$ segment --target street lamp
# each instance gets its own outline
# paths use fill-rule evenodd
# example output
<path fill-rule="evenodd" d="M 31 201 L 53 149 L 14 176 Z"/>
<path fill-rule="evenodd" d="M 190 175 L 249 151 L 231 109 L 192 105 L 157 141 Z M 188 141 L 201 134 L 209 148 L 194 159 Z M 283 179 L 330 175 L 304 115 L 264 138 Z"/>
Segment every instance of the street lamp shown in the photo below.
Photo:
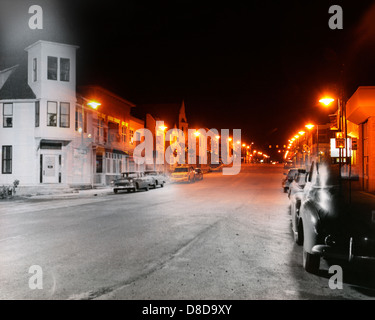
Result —
<path fill-rule="evenodd" d="M 86 104 L 89 105 L 91 108 L 96 109 L 102 104 L 100 103 L 95 101 L 91 101 Z"/>
<path fill-rule="evenodd" d="M 317 139 L 317 154 L 318 162 L 321 162 L 318 160 L 320 160 L 319 143 L 319 127 L 317 124 L 316 127 L 316 131 L 317 135 L 316 133 Z M 306 124 L 308 125 L 305 125 L 306 128 L 311 131 L 315 126 L 316 125 L 310 124 Z"/>
<path fill-rule="evenodd" d="M 84 105 L 86 101 L 87 106 L 91 107 L 92 109 L 96 109 L 102 104 L 96 101 L 90 100 L 89 100 L 83 97 L 82 98 L 83 101 L 81 105 L 81 110 L 82 120 L 81 127 L 78 128 L 78 131 L 81 135 L 81 146 L 80 146 L 82 158 L 81 171 L 81 179 L 83 184 L 83 174 L 84 160 L 83 155 L 86 150 L 86 148 L 84 145 L 84 122 L 85 120 Z M 93 188 L 94 178 L 92 173 L 91 183 L 91 187 Z M 91 151 L 92 163 L 93 164 L 94 164 L 93 157 L 92 158 L 92 153 Z M 91 138 L 91 134 L 89 134 L 88 137 Z"/>
<path fill-rule="evenodd" d="M 318 101 L 326 106 L 329 106 L 331 103 L 332 101 L 333 103 L 334 99 L 329 97 L 325 97 L 321 99 Z"/>

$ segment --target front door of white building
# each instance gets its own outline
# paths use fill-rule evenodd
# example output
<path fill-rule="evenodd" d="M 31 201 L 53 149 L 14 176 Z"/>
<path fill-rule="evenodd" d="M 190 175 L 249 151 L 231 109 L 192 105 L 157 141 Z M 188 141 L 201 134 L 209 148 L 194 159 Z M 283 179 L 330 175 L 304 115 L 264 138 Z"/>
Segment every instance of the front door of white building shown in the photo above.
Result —
<path fill-rule="evenodd" d="M 43 183 L 58 183 L 59 181 L 58 159 L 58 155 L 52 155 L 44 154 L 43 157 L 43 168 L 42 172 L 43 176 Z"/>

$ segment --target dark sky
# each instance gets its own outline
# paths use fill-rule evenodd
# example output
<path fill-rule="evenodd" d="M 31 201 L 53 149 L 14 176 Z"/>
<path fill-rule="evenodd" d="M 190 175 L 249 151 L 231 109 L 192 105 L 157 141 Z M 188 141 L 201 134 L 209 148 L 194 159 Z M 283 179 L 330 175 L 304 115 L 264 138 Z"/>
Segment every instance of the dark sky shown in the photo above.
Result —
<path fill-rule="evenodd" d="M 103 1 L 91 0 L 61 1 L 49 0 L 19 1 L 1 0 L 0 21 L 1 30 L 0 67 L 6 67 L 15 62 L 17 56 L 26 46 L 39 39 L 57 41 L 79 45 L 77 79 L 79 85 L 98 84 L 135 103 L 172 102 L 185 100 L 188 120 L 193 127 L 203 126 L 217 128 L 242 129 L 244 140 L 254 141 L 258 144 L 269 143 L 282 143 L 309 120 L 326 122 L 328 111 L 318 106 L 317 100 L 325 91 L 337 93 L 341 87 L 348 98 L 359 85 L 375 85 L 375 11 L 371 1 L 310 1 L 306 0 L 290 1 L 194 1 L 190 0 L 158 1 Z M 27 26 L 28 8 L 32 4 L 40 4 L 44 11 L 44 30 L 30 31 Z M 329 15 L 328 10 L 332 4 L 340 4 L 344 12 L 344 30 L 330 30 L 328 26 Z"/>

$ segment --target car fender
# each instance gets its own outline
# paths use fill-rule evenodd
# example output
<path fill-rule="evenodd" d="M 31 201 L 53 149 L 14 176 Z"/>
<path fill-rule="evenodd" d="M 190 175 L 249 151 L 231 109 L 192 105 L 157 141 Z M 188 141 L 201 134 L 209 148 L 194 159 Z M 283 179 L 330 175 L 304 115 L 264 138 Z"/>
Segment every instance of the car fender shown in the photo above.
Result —
<path fill-rule="evenodd" d="M 304 241 L 303 245 L 305 252 L 312 253 L 312 248 L 318 243 L 319 239 L 318 229 L 319 231 L 320 220 L 319 216 L 315 207 L 309 200 L 301 204 L 300 211 L 300 218 L 302 222 L 303 229 Z"/>

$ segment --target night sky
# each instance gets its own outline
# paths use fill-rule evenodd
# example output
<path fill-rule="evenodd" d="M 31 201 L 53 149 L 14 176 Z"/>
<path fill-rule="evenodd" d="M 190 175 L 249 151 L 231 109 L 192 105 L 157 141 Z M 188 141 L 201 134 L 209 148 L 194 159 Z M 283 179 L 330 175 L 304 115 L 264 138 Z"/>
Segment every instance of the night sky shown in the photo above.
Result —
<path fill-rule="evenodd" d="M 359 85 L 375 85 L 375 8 L 370 1 L 241 1 L 149 1 L 80 1 L 24 0 L 18 1 L 0 0 L 1 7 L 0 14 L 0 69 L 14 65 L 26 46 L 39 39 L 62 42 L 79 45 L 77 71 L 77 85 L 95 84 L 100 85 L 137 104 L 186 101 L 188 121 L 191 127 L 202 127 L 242 129 L 243 139 L 258 144 L 283 143 L 308 121 L 328 122 L 328 111 L 318 106 L 318 100 L 324 92 L 339 93 L 342 87 L 345 96 L 350 97 Z M 33 4 L 40 4 L 44 11 L 44 30 L 32 30 L 28 28 L 28 7 Z M 331 30 L 328 26 L 328 9 L 333 4 L 341 5 L 344 12 L 344 30 Z"/>

